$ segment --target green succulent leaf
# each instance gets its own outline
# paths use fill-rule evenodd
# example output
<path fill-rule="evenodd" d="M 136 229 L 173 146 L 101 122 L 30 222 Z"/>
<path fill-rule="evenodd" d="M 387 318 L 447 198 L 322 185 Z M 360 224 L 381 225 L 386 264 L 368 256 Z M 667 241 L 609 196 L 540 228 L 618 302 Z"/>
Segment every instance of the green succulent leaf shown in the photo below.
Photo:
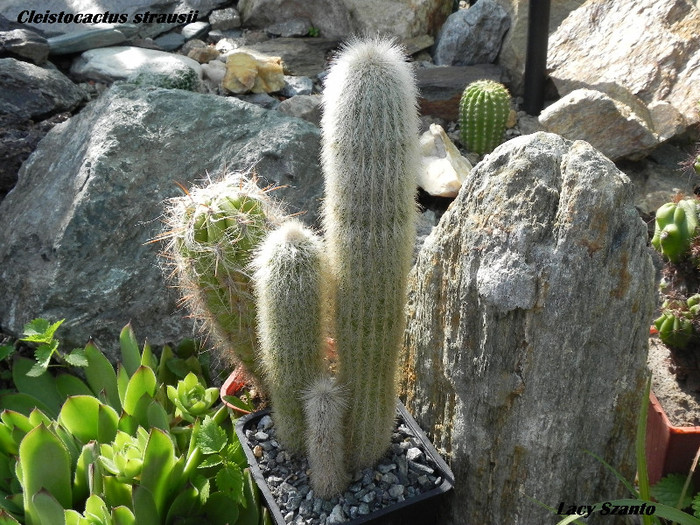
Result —
<path fill-rule="evenodd" d="M 65 510 L 61 505 L 54 497 L 51 493 L 45 490 L 39 490 L 32 498 L 32 505 L 40 524 L 65 525 Z"/>
<path fill-rule="evenodd" d="M 122 330 L 120 334 L 120 345 L 122 358 L 122 362 L 129 376 L 132 376 L 141 365 L 141 356 L 138 345 L 131 323 L 128 323 Z"/>
<path fill-rule="evenodd" d="M 25 358 L 19 358 L 14 361 L 12 371 L 12 378 L 16 388 L 19 392 L 36 398 L 48 408 L 45 412 L 52 417 L 57 416 L 63 401 L 58 391 L 54 377 L 49 374 L 42 374 L 38 376 L 29 376 L 28 374 L 35 364 L 32 360 Z"/>
<path fill-rule="evenodd" d="M 157 380 L 155 374 L 152 369 L 143 366 L 139 366 L 129 380 L 124 397 L 124 404 L 123 409 L 128 414 L 137 417 L 137 413 L 147 408 L 148 402 L 144 407 L 142 399 L 145 395 L 150 398 L 154 398 L 157 388 Z"/>
<path fill-rule="evenodd" d="M 257 520 L 253 522 L 249 520 L 241 521 L 240 511 L 239 507 L 233 499 L 227 495 L 221 492 L 216 492 L 211 494 L 204 506 L 205 515 L 209 524 L 214 525 L 226 525 L 230 523 L 234 523 L 244 525 L 258 525 Z"/>
<path fill-rule="evenodd" d="M 56 385 L 60 395 L 65 399 L 71 396 L 78 395 L 88 395 L 93 396 L 94 394 L 88 385 L 79 378 L 71 374 L 65 373 L 56 376 Z"/>
<path fill-rule="evenodd" d="M 88 384 L 94 393 L 118 412 L 121 412 L 122 408 L 118 393 L 116 373 L 112 365 L 100 350 L 90 341 L 84 349 L 85 355 L 89 365 L 84 369 Z"/>
<path fill-rule="evenodd" d="M 0 525 L 11 525 L 20 524 L 20 522 L 16 520 L 17 519 L 5 509 L 0 509 Z"/>
<path fill-rule="evenodd" d="M 142 524 L 154 524 L 161 523 L 161 519 L 153 495 L 148 488 L 142 485 L 134 486 L 133 497 L 133 507 L 136 523 Z"/>
<path fill-rule="evenodd" d="M 177 523 L 184 518 L 196 516 L 201 509 L 201 504 L 198 490 L 192 484 L 187 484 L 178 494 L 173 501 L 172 505 L 169 507 L 166 518 L 166 524 Z"/>
<path fill-rule="evenodd" d="M 76 462 L 75 472 L 73 478 L 73 506 L 76 507 L 86 500 L 90 493 L 90 490 L 95 484 L 94 476 L 102 477 L 102 467 L 99 461 L 100 450 L 99 445 L 93 441 L 84 445 Z"/>
<path fill-rule="evenodd" d="M 134 515 L 130 508 L 126 506 L 117 506 L 112 508 L 111 516 L 113 525 L 136 525 L 136 520 Z"/>
<path fill-rule="evenodd" d="M 58 502 L 64 508 L 70 508 L 72 503 L 71 462 L 69 454 L 61 440 L 41 424 L 27 434 L 20 444 L 19 451 L 19 461 L 24 501 L 28 525 L 37 525 L 42 523 L 38 510 L 34 506 L 33 499 L 35 494 L 42 490 L 47 490 Z"/>
<path fill-rule="evenodd" d="M 107 443 L 113 440 L 117 432 L 119 417 L 116 411 L 111 407 L 102 403 L 96 398 L 92 396 L 79 395 L 70 397 L 65 402 L 59 416 L 59 422 L 82 442 L 86 443 L 91 440 L 95 440 L 101 443 Z"/>
<path fill-rule="evenodd" d="M 2 344 L 4 345 L 0 345 L 0 360 L 4 360 L 8 358 L 15 352 L 15 348 L 14 345 L 10 344 Z"/>
<path fill-rule="evenodd" d="M 47 414 L 52 414 L 51 409 L 44 403 L 40 401 L 35 397 L 28 394 L 20 393 L 9 393 L 0 395 L 0 410 L 8 410 L 28 416 L 34 408 L 38 408 Z"/>
<path fill-rule="evenodd" d="M 166 499 L 171 485 L 175 481 L 171 477 L 171 471 L 176 461 L 174 446 L 169 436 L 164 432 L 158 429 L 152 429 L 149 438 L 144 455 L 144 459 L 143 468 L 141 476 L 141 485 L 150 491 L 156 504 L 159 515 L 164 516 Z"/>

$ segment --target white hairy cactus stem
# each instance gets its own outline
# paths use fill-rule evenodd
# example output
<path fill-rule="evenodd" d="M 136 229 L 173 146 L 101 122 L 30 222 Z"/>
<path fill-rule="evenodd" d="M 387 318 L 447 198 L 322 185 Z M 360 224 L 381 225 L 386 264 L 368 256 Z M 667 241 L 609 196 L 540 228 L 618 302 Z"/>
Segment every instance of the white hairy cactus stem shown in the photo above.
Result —
<path fill-rule="evenodd" d="M 258 327 L 262 364 L 273 410 L 272 414 L 278 438 L 290 451 L 297 453 L 304 450 L 304 422 L 302 392 L 322 373 L 324 335 L 322 308 L 323 254 L 322 240 L 296 220 L 289 220 L 276 230 L 270 233 L 260 246 L 253 263 L 255 270 L 255 288 L 258 301 Z"/>
<path fill-rule="evenodd" d="M 303 393 L 306 426 L 306 447 L 310 470 L 311 485 L 316 496 L 329 499 L 345 490 L 350 482 L 350 477 L 345 464 L 343 425 L 344 414 L 347 406 L 342 390 L 333 378 L 327 377 L 321 377 Z"/>
<path fill-rule="evenodd" d="M 405 288 L 415 237 L 415 198 L 419 151 L 418 118 L 416 102 L 417 91 L 412 68 L 399 48 L 388 40 L 372 39 L 350 43 L 335 60 L 328 75 L 323 96 L 322 155 L 326 188 L 323 217 L 329 264 L 334 282 L 334 328 L 339 361 L 339 379 L 349 398 L 345 429 L 348 451 L 348 466 L 354 471 L 376 463 L 389 446 L 395 417 L 397 363 L 404 327 Z"/>

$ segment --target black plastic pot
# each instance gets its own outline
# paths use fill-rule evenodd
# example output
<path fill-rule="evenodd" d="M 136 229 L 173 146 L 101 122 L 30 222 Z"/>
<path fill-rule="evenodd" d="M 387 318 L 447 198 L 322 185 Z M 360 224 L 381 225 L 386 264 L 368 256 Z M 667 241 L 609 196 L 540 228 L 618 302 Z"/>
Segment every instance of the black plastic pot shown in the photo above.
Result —
<path fill-rule="evenodd" d="M 398 420 L 406 425 L 420 442 L 420 447 L 425 455 L 430 457 L 435 464 L 435 471 L 442 479 L 441 484 L 414 497 L 389 505 L 369 514 L 357 518 L 343 523 L 350 525 L 357 525 L 375 523 L 381 517 L 381 523 L 386 523 L 389 518 L 399 517 L 401 523 L 407 522 L 426 523 L 420 516 L 426 512 L 425 502 L 431 499 L 430 503 L 452 489 L 454 485 L 454 475 L 427 437 L 399 400 L 397 406 L 397 412 Z M 275 500 L 259 467 L 255 456 L 246 435 L 246 431 L 268 414 L 270 410 L 262 410 L 238 419 L 235 429 L 247 458 L 253 478 L 261 492 L 272 517 L 276 525 L 286 525 L 279 506 Z M 435 513 L 434 506 L 426 510 L 433 517 Z M 419 509 L 416 504 L 422 504 Z"/>

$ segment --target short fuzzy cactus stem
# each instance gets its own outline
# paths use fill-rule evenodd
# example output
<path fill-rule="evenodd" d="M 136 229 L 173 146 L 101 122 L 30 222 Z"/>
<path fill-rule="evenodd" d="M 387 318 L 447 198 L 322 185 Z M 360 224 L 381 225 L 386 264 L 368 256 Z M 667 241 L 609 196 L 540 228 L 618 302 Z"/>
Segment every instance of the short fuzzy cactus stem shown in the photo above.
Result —
<path fill-rule="evenodd" d="M 166 254 L 174 266 L 174 273 L 182 290 L 183 299 L 192 316 L 201 321 L 213 340 L 222 357 L 231 365 L 242 364 L 252 380 L 260 386 L 260 372 L 258 368 L 255 329 L 256 313 L 252 287 L 247 269 L 254 250 L 269 229 L 280 222 L 280 213 L 266 194 L 251 180 L 239 173 L 234 173 L 217 182 L 191 189 L 188 194 L 168 201 L 167 222 L 170 229 L 163 237 L 169 240 Z"/>
<path fill-rule="evenodd" d="M 345 428 L 349 468 L 353 470 L 372 465 L 378 461 L 389 446 L 395 417 L 397 363 L 405 321 L 404 313 L 406 278 L 410 266 L 415 236 L 415 199 L 417 170 L 420 165 L 415 81 L 411 67 L 398 47 L 384 39 L 351 42 L 335 60 L 328 74 L 323 97 L 322 154 L 326 188 L 323 216 L 329 262 L 334 282 L 334 325 L 339 364 L 339 379 L 349 398 Z"/>
<path fill-rule="evenodd" d="M 468 151 L 480 154 L 489 153 L 499 145 L 503 138 L 510 109 L 510 96 L 505 86 L 497 82 L 489 80 L 479 80 L 468 85 L 464 91 L 460 101 L 459 116 L 461 139 Z"/>
<path fill-rule="evenodd" d="M 321 377 L 304 392 L 304 408 L 307 431 L 306 438 L 307 453 L 310 469 L 311 484 L 316 496 L 329 499 L 345 490 L 350 482 L 350 477 L 345 464 L 343 425 L 344 416 L 347 404 L 342 391 L 332 377 Z"/>
<path fill-rule="evenodd" d="M 278 438 L 289 450 L 301 453 L 304 449 L 304 422 L 302 392 L 321 375 L 323 364 L 324 329 L 322 312 L 323 250 L 321 239 L 296 220 L 289 220 L 277 230 L 270 233 L 262 244 L 253 262 L 255 269 L 255 287 L 258 300 L 258 327 L 263 367 L 272 405 L 272 414 Z"/>
<path fill-rule="evenodd" d="M 656 211 L 655 222 L 655 231 L 651 242 L 652 246 L 674 263 L 678 263 L 688 251 L 698 228 L 698 212 L 696 199 L 683 199 L 678 202 L 672 202 L 664 204 Z"/>

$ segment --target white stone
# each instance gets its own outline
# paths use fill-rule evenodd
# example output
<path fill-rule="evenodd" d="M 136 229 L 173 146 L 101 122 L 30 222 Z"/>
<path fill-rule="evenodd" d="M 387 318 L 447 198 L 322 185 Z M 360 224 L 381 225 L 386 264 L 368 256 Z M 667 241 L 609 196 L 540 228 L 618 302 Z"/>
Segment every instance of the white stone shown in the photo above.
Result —
<path fill-rule="evenodd" d="M 141 68 L 160 69 L 168 70 L 178 66 L 184 65 L 193 69 L 201 80 L 202 70 L 200 64 L 188 57 L 156 50 L 130 46 L 116 46 L 89 50 L 82 53 L 73 63 L 71 67 L 71 73 L 82 79 L 110 81 L 127 78 Z"/>
<path fill-rule="evenodd" d="M 445 197 L 455 197 L 464 181 L 472 168 L 471 163 L 461 155 L 459 151 L 449 138 L 442 127 L 436 124 L 431 124 L 430 129 L 423 134 L 420 139 L 423 169 L 419 173 L 418 185 L 431 195 Z"/>

